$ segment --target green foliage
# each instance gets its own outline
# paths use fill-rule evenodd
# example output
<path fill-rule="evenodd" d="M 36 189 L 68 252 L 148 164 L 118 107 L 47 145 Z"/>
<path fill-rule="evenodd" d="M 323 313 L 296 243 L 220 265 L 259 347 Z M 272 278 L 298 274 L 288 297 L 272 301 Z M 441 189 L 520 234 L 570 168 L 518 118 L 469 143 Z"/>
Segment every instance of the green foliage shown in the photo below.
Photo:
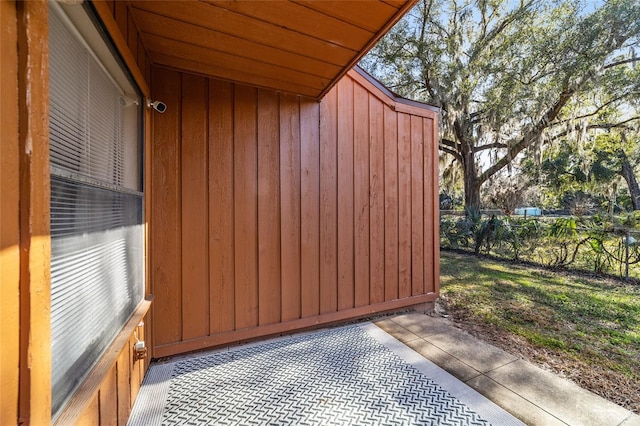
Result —
<path fill-rule="evenodd" d="M 638 219 L 640 219 L 640 211 L 635 211 L 628 214 L 623 215 L 621 218 L 621 222 L 622 226 L 629 228 L 635 228 L 638 223 Z"/>
<path fill-rule="evenodd" d="M 636 226 L 638 221 L 634 218 L 640 214 L 628 214 L 615 219 L 615 223 L 607 216 L 575 217 L 559 217 L 554 219 L 493 216 L 484 219 L 480 216 L 460 217 L 455 218 L 444 216 L 441 220 L 441 247 L 466 250 L 479 254 L 487 254 L 514 260 L 525 260 L 539 263 L 546 266 L 560 268 L 574 268 L 597 273 L 606 273 L 626 275 L 626 265 L 628 261 L 631 276 L 640 279 L 640 243 L 631 243 L 628 252 L 625 243 L 627 232 L 635 239 L 640 240 L 640 232 L 634 231 L 632 226 L 620 228 L 623 223 Z"/>
<path fill-rule="evenodd" d="M 622 173 L 624 161 L 637 166 L 640 162 L 640 137 L 633 134 L 622 140 L 622 131 L 617 130 L 600 134 L 593 138 L 587 138 L 579 144 L 569 139 L 561 139 L 559 143 L 548 146 L 544 153 L 544 157 L 538 167 L 532 159 L 523 160 L 521 170 L 530 180 L 538 182 L 545 199 L 544 207 L 570 209 L 579 201 L 591 203 L 591 209 L 611 209 L 615 212 L 632 209 L 629 186 Z"/>
<path fill-rule="evenodd" d="M 567 218 L 562 217 L 555 219 L 549 228 L 548 235 L 553 238 L 562 239 L 571 241 L 576 239 L 578 235 L 577 228 L 577 223 L 575 218 L 571 217 Z"/>
<path fill-rule="evenodd" d="M 446 217 L 441 219 L 440 224 L 441 234 L 441 238 L 445 240 L 449 247 L 456 249 L 470 247 L 470 245 L 475 243 L 476 236 L 480 227 L 481 221 L 481 214 L 475 210 L 471 210 L 466 212 L 465 216 L 454 219 Z"/>

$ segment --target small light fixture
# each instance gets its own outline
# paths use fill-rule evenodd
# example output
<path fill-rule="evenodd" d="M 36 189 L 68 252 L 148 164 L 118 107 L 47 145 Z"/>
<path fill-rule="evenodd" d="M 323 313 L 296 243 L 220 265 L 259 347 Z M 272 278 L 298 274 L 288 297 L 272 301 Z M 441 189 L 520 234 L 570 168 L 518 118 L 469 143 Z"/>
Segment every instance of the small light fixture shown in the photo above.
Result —
<path fill-rule="evenodd" d="M 167 109 L 167 105 L 164 103 L 160 101 L 152 101 L 151 99 L 147 99 L 147 106 L 148 108 L 152 108 L 158 112 L 160 113 L 164 113 Z"/>

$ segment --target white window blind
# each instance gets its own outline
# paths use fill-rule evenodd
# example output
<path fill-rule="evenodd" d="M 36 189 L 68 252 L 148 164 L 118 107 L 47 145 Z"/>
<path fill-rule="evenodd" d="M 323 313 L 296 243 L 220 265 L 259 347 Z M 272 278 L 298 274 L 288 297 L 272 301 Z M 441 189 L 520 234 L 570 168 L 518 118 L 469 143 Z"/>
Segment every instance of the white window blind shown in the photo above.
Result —
<path fill-rule="evenodd" d="M 134 89 L 120 87 L 97 58 L 81 34 L 58 6 L 52 3 L 49 17 L 50 85 L 51 233 L 51 321 L 52 343 L 52 414 L 54 418 L 124 325 L 144 295 L 143 197 L 140 181 L 141 171 L 139 156 L 139 106 L 123 106 L 122 98 Z"/>

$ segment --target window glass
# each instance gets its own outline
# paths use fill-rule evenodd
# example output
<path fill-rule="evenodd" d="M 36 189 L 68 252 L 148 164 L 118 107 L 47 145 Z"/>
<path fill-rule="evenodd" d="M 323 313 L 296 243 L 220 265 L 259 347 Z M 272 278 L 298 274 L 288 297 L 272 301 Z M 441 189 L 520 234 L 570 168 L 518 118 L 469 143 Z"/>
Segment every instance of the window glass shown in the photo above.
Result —
<path fill-rule="evenodd" d="M 122 70 L 115 76 L 117 62 L 112 56 L 105 59 L 104 52 L 110 52 L 83 6 L 77 4 L 64 9 L 52 1 L 50 5 L 49 26 L 51 209 L 51 299 L 52 365 L 52 414 L 54 418 L 127 321 L 143 297 L 144 285 L 144 240 L 140 145 L 140 98 Z M 102 57 L 97 56 L 94 46 L 101 44 Z"/>

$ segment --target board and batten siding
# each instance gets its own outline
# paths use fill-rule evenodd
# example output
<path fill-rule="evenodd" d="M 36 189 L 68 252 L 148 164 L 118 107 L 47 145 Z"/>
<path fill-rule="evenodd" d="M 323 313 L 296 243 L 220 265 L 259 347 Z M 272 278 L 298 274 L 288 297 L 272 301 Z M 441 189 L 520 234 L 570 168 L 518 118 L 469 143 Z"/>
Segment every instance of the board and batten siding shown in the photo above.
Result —
<path fill-rule="evenodd" d="M 291 95 L 215 80 L 154 66 L 151 72 L 152 97 L 168 104 L 166 114 L 153 114 L 151 174 L 151 285 L 155 299 L 153 305 L 154 357 L 161 357 L 433 301 L 439 292 L 437 145 L 437 113 L 428 107 L 398 101 L 358 71 L 352 70 L 319 102 Z"/>

